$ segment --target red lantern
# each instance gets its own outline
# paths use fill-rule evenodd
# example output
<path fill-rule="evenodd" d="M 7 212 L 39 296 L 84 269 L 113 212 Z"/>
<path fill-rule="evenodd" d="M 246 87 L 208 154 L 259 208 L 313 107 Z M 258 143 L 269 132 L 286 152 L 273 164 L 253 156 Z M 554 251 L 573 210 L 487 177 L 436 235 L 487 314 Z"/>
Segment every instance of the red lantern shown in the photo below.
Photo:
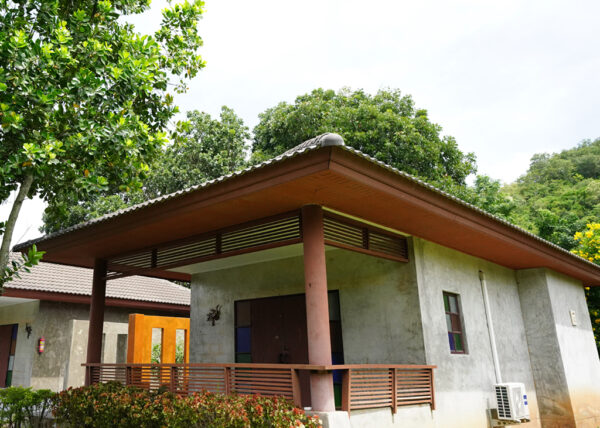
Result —
<path fill-rule="evenodd" d="M 43 336 L 38 339 L 38 353 L 41 354 L 44 352 L 45 346 L 45 339 Z"/>

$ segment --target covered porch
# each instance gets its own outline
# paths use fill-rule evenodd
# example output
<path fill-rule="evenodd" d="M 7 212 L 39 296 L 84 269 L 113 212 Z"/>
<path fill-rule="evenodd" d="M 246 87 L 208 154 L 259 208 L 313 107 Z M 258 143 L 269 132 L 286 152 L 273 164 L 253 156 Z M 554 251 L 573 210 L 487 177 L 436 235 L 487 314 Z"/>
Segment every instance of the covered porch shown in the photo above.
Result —
<path fill-rule="evenodd" d="M 433 372 L 434 366 L 419 364 L 402 364 L 401 360 L 390 361 L 390 356 L 380 359 L 378 348 L 371 351 L 370 365 L 343 351 L 338 290 L 328 290 L 326 255 L 330 251 L 361 253 L 365 257 L 382 259 L 391 264 L 408 264 L 407 237 L 391 230 L 378 227 L 317 205 L 304 205 L 301 209 L 252 221 L 98 261 L 95 269 L 86 376 L 88 384 L 112 380 L 153 389 L 162 388 L 181 395 L 203 390 L 224 393 L 254 394 L 283 396 L 296 404 L 319 412 L 346 411 L 370 408 L 390 408 L 395 413 L 398 406 L 423 405 L 435 406 Z M 103 296 L 107 280 L 133 274 L 189 275 L 193 282 L 205 272 L 216 272 L 254 265 L 263 270 L 278 269 L 273 262 L 294 257 L 301 261 L 288 271 L 296 270 L 292 276 L 303 277 L 303 294 L 290 294 L 282 287 L 221 298 L 220 303 L 234 313 L 235 323 L 222 328 L 235 331 L 232 335 L 216 333 L 213 342 L 191 347 L 189 364 L 101 364 L 96 344 L 101 343 L 101 319 Z M 211 353 L 205 350 L 219 341 L 232 341 L 235 352 Z M 195 317 L 211 329 L 203 311 Z M 199 300 L 211 300 L 201 292 L 197 292 Z M 258 287 L 248 277 L 247 288 Z M 198 335 L 192 323 L 191 336 Z M 192 313 L 199 306 L 192 301 Z"/>

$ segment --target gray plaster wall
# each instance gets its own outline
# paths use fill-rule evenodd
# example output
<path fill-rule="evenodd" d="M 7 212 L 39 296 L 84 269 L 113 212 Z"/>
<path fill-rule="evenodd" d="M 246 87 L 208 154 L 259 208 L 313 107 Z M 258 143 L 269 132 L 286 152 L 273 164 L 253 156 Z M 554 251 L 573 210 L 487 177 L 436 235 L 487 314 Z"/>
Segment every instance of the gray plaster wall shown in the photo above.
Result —
<path fill-rule="evenodd" d="M 38 313 L 39 307 L 39 301 L 33 300 L 29 302 L 12 305 L 2 306 L 0 309 L 0 325 L 9 324 L 18 324 L 18 330 L 12 378 L 12 385 L 30 386 L 30 379 L 33 362 L 33 349 L 36 345 L 33 333 L 28 339 L 26 331 L 26 326 L 34 321 Z"/>
<path fill-rule="evenodd" d="M 345 362 L 350 363 L 390 363 L 423 364 L 426 359 L 419 310 L 419 302 L 413 258 L 410 263 L 399 263 L 344 250 L 331 250 L 326 253 L 328 284 L 329 290 L 339 290 Z M 255 298 L 304 293 L 304 274 L 302 257 L 289 258 L 197 274 L 192 276 L 190 358 L 191 362 L 234 362 L 234 301 Z M 217 305 L 222 305 L 221 317 L 214 327 L 206 320 L 206 313 Z"/>
<path fill-rule="evenodd" d="M 523 314 L 526 321 L 526 328 L 534 376 L 540 404 L 541 416 L 545 427 L 596 427 L 600 425 L 600 363 L 595 345 L 592 328 L 583 288 L 580 282 L 546 269 L 531 269 L 517 272 Z M 575 316 L 572 320 L 571 310 Z"/>
<path fill-rule="evenodd" d="M 493 388 L 496 381 L 479 274 L 480 269 L 485 273 L 503 381 L 524 383 L 527 390 L 532 421 L 520 426 L 529 427 L 540 426 L 539 414 L 523 319 L 520 308 L 519 293 L 514 271 L 433 243 L 415 238 L 414 243 L 427 364 L 438 365 L 435 374 L 436 408 L 434 412 L 435 425 L 441 427 L 486 427 L 488 423 L 486 409 L 496 406 Z M 443 291 L 459 294 L 467 349 L 467 354 L 452 354 L 449 347 L 443 300 Z"/>
<path fill-rule="evenodd" d="M 85 371 L 81 364 L 85 362 L 87 351 L 87 337 L 89 322 L 89 305 L 32 300 L 25 303 L 6 304 L 0 307 L 0 324 L 18 324 L 18 332 L 12 381 L 12 385 L 30 386 L 36 389 L 49 389 L 57 391 L 73 386 L 80 386 L 84 384 Z M 105 320 L 103 328 L 103 362 L 112 363 L 117 362 L 118 354 L 121 359 L 126 358 L 126 340 L 118 342 L 119 335 L 128 335 L 128 315 L 137 311 L 126 308 L 107 307 L 105 313 Z M 41 354 L 37 353 L 38 340 L 41 336 L 45 338 L 45 351 Z M 173 315 L 160 311 L 143 311 L 149 315 Z M 33 334 L 27 339 L 26 324 L 31 324 Z"/>
<path fill-rule="evenodd" d="M 571 426 L 549 423 L 546 401 L 557 388 L 565 393 L 578 427 L 598 426 L 598 364 L 589 317 L 581 284 L 555 273 L 544 270 L 518 272 L 415 237 L 410 242 L 410 263 L 402 264 L 341 250 L 327 251 L 328 288 L 339 290 L 345 358 L 347 363 L 406 363 L 435 365 L 436 411 L 404 409 L 413 415 L 407 418 L 384 411 L 351 413 L 351 426 L 365 426 L 367 420 L 376 416 L 383 426 L 399 426 L 407 420 L 414 420 L 417 425 L 437 427 L 488 427 L 487 409 L 495 407 L 494 385 L 496 381 L 479 271 L 485 274 L 503 382 L 522 382 L 527 390 L 531 422 L 520 425 L 524 427 Z M 234 358 L 234 300 L 303 293 L 302 257 L 285 259 L 197 274 L 192 277 L 191 336 L 191 360 L 197 362 L 232 362 Z M 443 291 L 459 294 L 467 349 L 465 354 L 452 354 L 449 347 L 443 300 Z M 221 318 L 213 328 L 206 320 L 206 313 L 217 305 L 223 305 Z M 571 326 L 570 309 L 577 314 L 578 326 Z M 546 385 L 539 382 L 542 375 L 554 380 Z M 546 354 L 553 355 L 561 361 L 539 358 Z"/>
<path fill-rule="evenodd" d="M 71 333 L 71 337 L 69 357 L 67 361 L 66 372 L 66 376 L 63 380 L 62 388 L 75 387 L 82 386 L 85 381 L 85 371 L 81 364 L 85 363 L 87 352 L 87 343 L 89 324 L 89 320 L 83 320 L 71 319 L 69 322 L 69 328 Z M 116 363 L 118 348 L 118 334 L 128 335 L 128 316 L 126 313 L 125 321 L 118 322 L 110 321 L 105 321 L 103 327 L 103 336 L 102 363 Z"/>
<path fill-rule="evenodd" d="M 87 331 L 73 331 L 74 320 L 89 320 L 89 305 L 41 301 L 39 305 L 39 311 L 32 325 L 33 332 L 32 337 L 33 343 L 28 352 L 22 355 L 26 358 L 32 358 L 33 361 L 30 380 L 30 386 L 36 389 L 44 388 L 58 391 L 70 386 L 80 386 L 83 382 L 77 383 L 69 382 L 69 372 L 76 373 L 80 371 L 81 367 L 77 368 L 75 361 L 70 363 L 73 346 L 81 348 L 78 342 L 85 341 L 85 349 L 80 349 L 84 359 L 87 346 Z M 129 310 L 120 308 L 107 308 L 105 315 L 105 322 L 112 323 L 124 323 L 127 327 Z M 45 336 L 46 344 L 44 353 L 40 354 L 36 353 L 37 341 L 40 336 Z"/>

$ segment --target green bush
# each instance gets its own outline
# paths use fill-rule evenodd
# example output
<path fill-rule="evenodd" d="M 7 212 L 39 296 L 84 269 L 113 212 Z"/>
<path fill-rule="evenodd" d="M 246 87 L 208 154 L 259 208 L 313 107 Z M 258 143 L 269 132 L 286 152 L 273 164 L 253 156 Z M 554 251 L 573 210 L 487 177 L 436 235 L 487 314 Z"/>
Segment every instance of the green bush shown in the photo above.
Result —
<path fill-rule="evenodd" d="M 237 395 L 227 396 L 205 392 L 185 397 L 179 397 L 167 392 L 151 392 L 133 387 L 127 387 L 115 382 L 65 390 L 59 394 L 54 411 L 58 423 L 63 427 L 126 428 L 152 428 L 157 427 L 190 428 L 194 427 L 213 428 L 296 427 L 315 428 L 321 426 L 318 417 L 310 417 L 287 401 L 277 397 L 271 398 L 257 396 Z"/>
<path fill-rule="evenodd" d="M 151 363 L 161 363 L 161 350 L 162 346 L 159 342 L 159 344 L 154 344 L 152 348 L 151 355 Z M 184 347 L 183 343 L 177 343 L 176 347 L 175 362 L 177 364 L 185 363 L 184 358 Z"/>
<path fill-rule="evenodd" d="M 0 389 L 0 426 L 14 428 L 29 427 L 40 428 L 49 424 L 45 419 L 53 405 L 56 395 L 53 391 L 43 389 L 34 391 L 30 388 L 18 387 L 8 387 L 10 388 Z"/>

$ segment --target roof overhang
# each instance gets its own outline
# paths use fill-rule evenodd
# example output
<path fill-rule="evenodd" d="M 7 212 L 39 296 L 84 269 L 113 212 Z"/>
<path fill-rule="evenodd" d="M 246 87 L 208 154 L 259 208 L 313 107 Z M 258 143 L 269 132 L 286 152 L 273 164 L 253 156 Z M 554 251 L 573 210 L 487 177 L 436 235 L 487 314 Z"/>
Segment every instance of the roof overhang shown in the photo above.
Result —
<path fill-rule="evenodd" d="M 43 291 L 39 290 L 29 290 L 4 288 L 2 297 L 6 297 L 18 299 L 26 299 L 48 301 L 66 303 L 73 303 L 90 305 L 91 300 L 91 296 L 87 295 L 69 294 Z M 146 310 L 161 311 L 180 314 L 189 316 L 190 310 L 190 306 L 158 302 L 123 299 L 106 297 L 105 304 L 108 307 L 119 307 L 138 310 Z"/>
<path fill-rule="evenodd" d="M 545 267 L 577 279 L 590 286 L 600 286 L 600 266 L 595 265 L 529 233 L 446 194 L 406 174 L 402 173 L 350 148 L 343 146 L 321 147 L 317 146 L 261 165 L 192 190 L 178 193 L 72 229 L 19 245 L 15 249 L 22 252 L 33 243 L 46 252 L 45 261 L 93 268 L 95 258 L 108 258 L 157 245 L 297 209 L 307 204 L 316 204 L 393 229 L 514 269 Z M 158 276 L 189 280 L 182 274 L 175 278 L 173 271 Z"/>

